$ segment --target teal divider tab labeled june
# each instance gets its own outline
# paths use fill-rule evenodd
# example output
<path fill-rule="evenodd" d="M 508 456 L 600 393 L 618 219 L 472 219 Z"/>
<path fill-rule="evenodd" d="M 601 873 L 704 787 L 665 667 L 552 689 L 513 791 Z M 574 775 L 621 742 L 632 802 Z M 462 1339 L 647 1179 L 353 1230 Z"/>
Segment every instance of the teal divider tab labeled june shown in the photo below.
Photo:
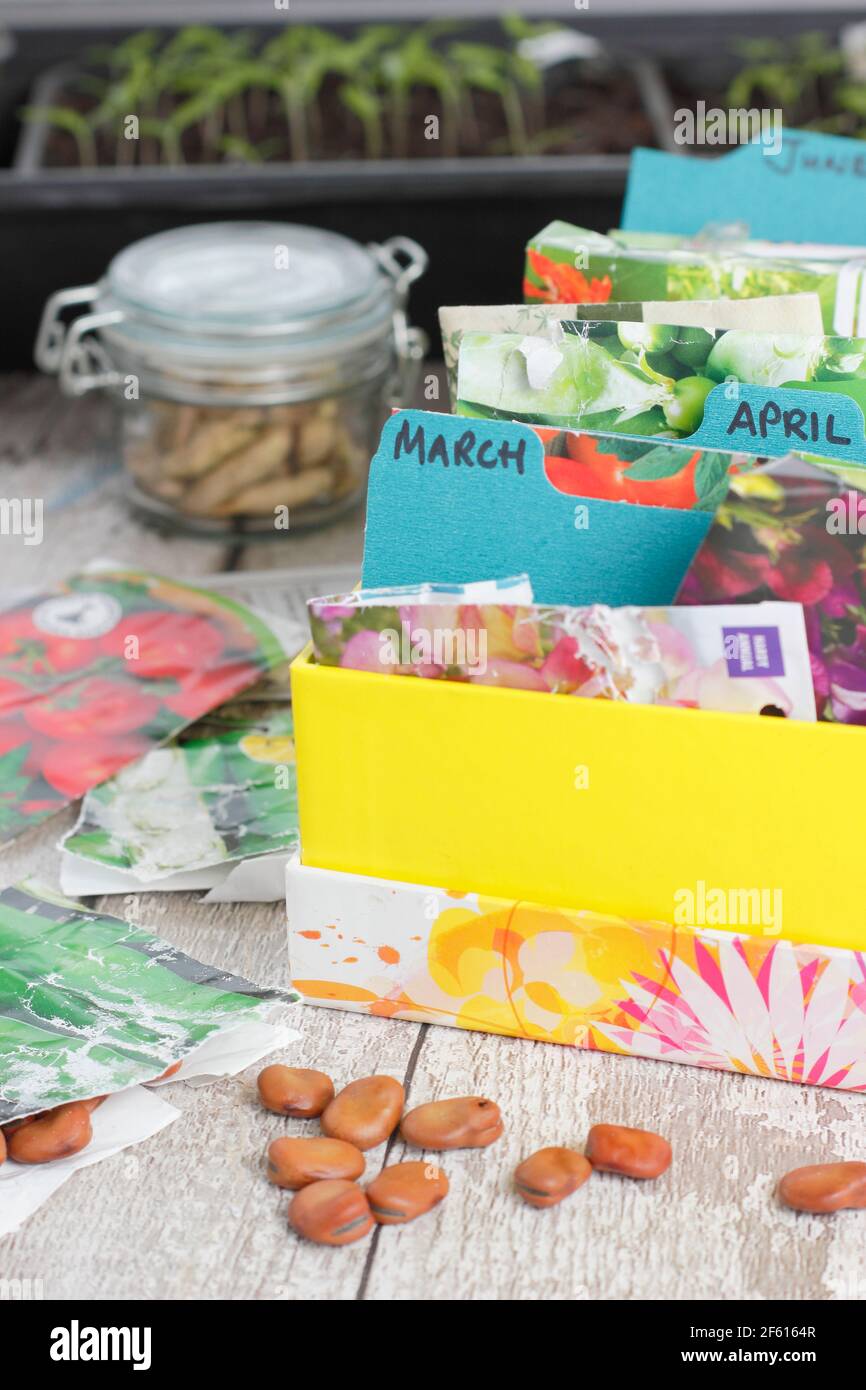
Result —
<path fill-rule="evenodd" d="M 862 141 L 796 129 L 782 129 L 780 140 L 747 144 L 715 157 L 676 154 L 641 148 L 633 152 L 621 224 L 625 230 L 695 235 L 712 224 L 746 223 L 750 237 L 785 242 L 815 242 L 859 246 L 866 242 L 866 146 Z"/>

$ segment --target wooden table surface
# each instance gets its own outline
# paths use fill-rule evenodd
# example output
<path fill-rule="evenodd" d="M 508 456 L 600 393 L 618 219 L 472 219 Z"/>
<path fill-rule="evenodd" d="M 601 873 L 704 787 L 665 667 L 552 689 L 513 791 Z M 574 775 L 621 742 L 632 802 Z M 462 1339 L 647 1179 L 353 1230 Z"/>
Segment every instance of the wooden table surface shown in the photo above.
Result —
<path fill-rule="evenodd" d="M 183 1299 L 819 1299 L 866 1297 L 862 1212 L 817 1219 L 781 1210 L 772 1196 L 777 1176 L 800 1163 L 864 1157 L 864 1096 L 436 1027 L 373 1019 L 298 1004 L 283 1012 L 303 1038 L 285 1050 L 286 1062 L 327 1070 L 338 1084 L 377 1071 L 402 1079 L 412 1102 L 471 1092 L 497 1099 L 506 1115 L 507 1135 L 490 1150 L 446 1155 L 451 1195 L 434 1213 L 406 1228 L 384 1228 L 357 1245 L 335 1251 L 301 1242 L 286 1228 L 287 1197 L 265 1182 L 260 1163 L 268 1141 L 282 1133 L 305 1132 L 302 1124 L 265 1114 L 254 1099 L 255 1070 L 198 1090 L 178 1084 L 163 1093 L 184 1114 L 154 1138 L 76 1175 L 16 1233 L 0 1241 L 0 1279 L 42 1279 L 46 1298 Z M 0 381 L 0 497 L 42 497 L 46 532 L 40 547 L 0 537 L 0 587 L 48 585 L 104 554 L 181 578 L 228 568 L 253 569 L 360 561 L 362 523 L 358 515 L 322 533 L 242 546 L 163 535 L 143 526 L 127 509 L 103 402 L 62 400 L 53 383 L 25 374 Z M 101 899 L 98 906 L 160 933 L 194 956 L 264 984 L 288 984 L 284 912 L 282 905 L 201 906 L 195 894 L 142 894 Z M 590 1124 L 601 1120 L 657 1129 L 673 1142 L 674 1164 L 663 1180 L 645 1185 L 599 1174 L 576 1196 L 548 1212 L 529 1210 L 510 1192 L 510 1174 L 520 1157 L 546 1144 L 581 1145 Z M 0 857 L 2 887 L 29 874 L 57 887 L 57 839 L 73 818 L 71 811 L 13 842 Z M 368 1154 L 368 1175 L 403 1155 L 398 1141 Z"/>

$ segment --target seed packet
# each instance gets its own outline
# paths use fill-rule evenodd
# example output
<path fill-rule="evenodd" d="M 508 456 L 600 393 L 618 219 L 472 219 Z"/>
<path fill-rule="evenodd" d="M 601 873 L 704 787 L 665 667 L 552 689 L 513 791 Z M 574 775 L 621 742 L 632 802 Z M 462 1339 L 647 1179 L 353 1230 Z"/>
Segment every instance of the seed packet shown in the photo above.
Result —
<path fill-rule="evenodd" d="M 866 339 L 770 333 L 634 323 L 565 321 L 558 336 L 468 333 L 462 339 L 458 370 L 458 415 L 519 420 L 530 424 L 679 439 L 697 434 L 703 422 L 705 402 L 714 387 L 723 383 L 729 392 L 739 383 L 769 388 L 802 388 L 803 392 L 843 393 L 866 412 Z M 805 425 L 810 397 L 803 395 L 800 426 Z M 809 447 L 810 434 L 798 426 L 804 449 Z M 749 444 L 759 444 L 752 426 Z M 827 436 L 827 443 L 852 443 Z"/>
<path fill-rule="evenodd" d="M 803 460 L 787 459 L 774 464 L 767 473 L 737 482 L 685 577 L 676 601 L 678 605 L 717 603 L 750 605 L 768 599 L 795 600 L 803 606 L 819 720 L 855 725 L 866 725 L 866 571 L 863 566 L 866 531 L 866 496 L 847 481 Z"/>
<path fill-rule="evenodd" d="M 349 616 L 312 600 L 310 609 L 314 654 L 322 664 L 374 672 L 592 698 L 775 715 L 814 720 L 815 710 L 802 609 L 797 603 L 764 603 L 747 611 L 719 606 L 697 609 L 522 606 L 495 604 L 355 608 Z"/>
<path fill-rule="evenodd" d="M 287 853 L 299 844 L 293 730 L 291 710 L 277 710 L 254 723 L 244 719 L 233 727 L 229 711 L 225 711 L 218 727 L 210 731 L 197 730 L 190 736 L 154 750 L 86 794 L 76 826 L 64 837 L 61 847 L 68 855 L 128 874 L 136 884 L 158 887 L 167 878 L 271 853 Z"/>
<path fill-rule="evenodd" d="M 527 246 L 523 296 L 528 301 L 557 302 L 565 301 L 743 299 L 811 292 L 818 296 L 824 331 L 848 335 L 865 331 L 856 307 L 861 299 L 866 248 L 789 242 L 781 243 L 748 239 L 741 225 L 711 228 L 697 237 L 614 230 L 605 235 L 556 220 L 531 239 Z"/>
<path fill-rule="evenodd" d="M 261 1016 L 264 1003 L 296 997 L 257 986 L 192 959 L 154 935 L 114 917 L 90 911 L 39 886 L 24 884 L 0 892 L 0 1123 L 66 1102 L 113 1092 L 155 1079 L 213 1035 Z"/>
<path fill-rule="evenodd" d="M 181 1117 L 182 1111 L 153 1092 L 185 1084 L 195 1087 L 208 1084 L 225 1076 L 233 1076 L 278 1049 L 301 1038 L 297 1031 L 250 1017 L 244 1022 L 208 1038 L 165 1076 L 145 1085 L 134 1085 L 111 1094 L 91 1114 L 92 1137 L 87 1146 L 76 1153 L 37 1165 L 25 1165 L 10 1159 L 0 1165 L 0 1237 L 17 1229 L 81 1168 L 88 1167 L 152 1136 Z"/>
<path fill-rule="evenodd" d="M 308 611 L 314 603 L 318 613 L 329 605 L 349 610 L 433 603 L 446 605 L 470 602 L 509 602 L 519 604 L 533 603 L 533 593 L 528 575 L 522 574 L 499 580 L 487 580 L 464 583 L 430 582 L 419 584 L 356 589 L 346 594 L 308 600 Z"/>
<path fill-rule="evenodd" d="M 73 576 L 55 592 L 25 601 L 0 613 L 0 843 L 44 819 L 287 661 L 279 619 L 267 619 L 226 597 L 148 573 L 102 567 Z"/>
<path fill-rule="evenodd" d="M 676 324 L 717 329 L 743 329 L 779 333 L 822 334 L 821 306 L 815 294 L 802 293 L 789 295 L 771 295 L 755 300 L 705 299 L 673 305 L 669 300 L 612 300 L 605 302 L 536 302 L 517 305 L 475 306 L 442 306 L 438 311 L 451 402 L 457 400 L 457 373 L 460 345 L 466 332 L 546 335 L 553 326 L 564 321 L 575 320 L 643 322 L 649 324 Z"/>

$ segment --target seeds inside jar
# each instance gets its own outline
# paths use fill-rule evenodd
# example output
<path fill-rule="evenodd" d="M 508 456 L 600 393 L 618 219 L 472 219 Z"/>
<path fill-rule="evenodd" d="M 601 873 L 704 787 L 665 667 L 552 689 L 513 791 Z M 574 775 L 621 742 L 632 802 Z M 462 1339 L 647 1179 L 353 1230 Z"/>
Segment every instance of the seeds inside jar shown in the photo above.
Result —
<path fill-rule="evenodd" d="M 279 508 L 294 508 L 329 502 L 353 492 L 361 485 L 366 463 L 364 451 L 353 438 L 351 418 L 334 398 L 316 402 L 267 407 L 198 407 L 166 401 L 151 401 L 147 407 L 149 427 L 126 437 L 125 462 L 141 488 L 181 511 L 199 517 L 230 518 L 244 516 L 272 517 Z"/>

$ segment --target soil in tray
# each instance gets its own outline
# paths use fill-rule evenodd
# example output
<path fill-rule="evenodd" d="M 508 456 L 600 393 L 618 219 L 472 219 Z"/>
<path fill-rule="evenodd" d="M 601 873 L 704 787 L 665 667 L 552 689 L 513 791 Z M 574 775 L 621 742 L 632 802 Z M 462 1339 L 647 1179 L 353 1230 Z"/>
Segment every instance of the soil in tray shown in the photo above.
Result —
<path fill-rule="evenodd" d="M 98 101 L 91 78 L 71 76 L 62 90 L 52 96 L 52 111 L 62 108 L 74 115 L 64 123 L 51 120 L 42 163 L 47 168 L 116 167 L 284 162 L 304 158 L 312 161 L 522 155 L 590 155 L 627 153 L 637 144 L 656 144 L 652 127 L 631 72 L 596 61 L 563 63 L 547 71 L 538 90 L 515 82 L 507 96 L 475 86 L 463 88 L 456 112 L 431 85 L 415 85 L 408 95 L 404 114 L 398 117 L 389 98 L 380 94 L 366 112 L 366 120 L 347 106 L 343 91 L 346 79 L 333 75 L 321 82 L 316 101 L 307 107 L 303 140 L 293 131 L 280 93 L 257 86 L 229 97 L 182 130 L 170 130 L 171 116 L 184 97 L 164 92 L 156 108 L 141 117 L 139 139 L 124 139 L 122 115 L 95 129 L 84 127 Z M 124 104 L 124 115 L 136 109 Z"/>
<path fill-rule="evenodd" d="M 858 64 L 846 63 L 836 30 L 818 31 L 813 24 L 809 32 L 783 37 L 768 35 L 728 42 L 713 54 L 703 55 L 687 67 L 678 64 L 667 74 L 674 107 L 694 108 L 697 99 L 705 101 L 707 108 L 741 108 L 783 112 L 783 125 L 790 129 L 809 129 L 866 140 L 866 56 Z"/>
<path fill-rule="evenodd" d="M 633 82 L 628 75 L 619 78 L 614 91 L 597 80 L 578 79 L 563 85 L 545 102 L 545 120 L 538 120 L 538 113 L 526 111 L 527 153 L 534 155 L 575 155 L 628 153 L 636 145 L 656 144 L 653 131 Z M 404 143 L 394 139 L 386 127 L 381 157 L 433 158 L 507 155 L 514 152 L 500 104 L 492 94 L 480 93 L 473 99 L 472 108 L 453 124 L 443 110 L 437 94 L 430 88 L 413 92 Z M 365 142 L 363 126 L 340 103 L 335 84 L 327 83 L 309 143 L 309 158 L 314 161 L 376 158 L 378 153 Z M 263 163 L 291 160 L 286 124 L 276 98 L 266 93 L 263 100 L 247 97 L 241 110 L 230 112 L 226 122 L 238 132 L 234 139 L 251 145 Z M 95 142 L 98 167 L 164 164 L 157 138 L 145 136 L 136 141 L 97 132 Z M 206 148 L 201 131 L 195 128 L 185 131 L 180 142 L 182 162 L 189 165 L 245 162 L 228 129 L 219 138 L 229 140 L 228 153 Z M 45 167 L 54 168 L 78 167 L 81 163 L 75 138 L 65 130 L 51 128 L 46 145 Z M 61 103 L 85 113 L 89 103 L 79 95 L 64 96 Z M 427 139 L 425 132 L 430 115 L 439 120 L 439 139 Z"/>

